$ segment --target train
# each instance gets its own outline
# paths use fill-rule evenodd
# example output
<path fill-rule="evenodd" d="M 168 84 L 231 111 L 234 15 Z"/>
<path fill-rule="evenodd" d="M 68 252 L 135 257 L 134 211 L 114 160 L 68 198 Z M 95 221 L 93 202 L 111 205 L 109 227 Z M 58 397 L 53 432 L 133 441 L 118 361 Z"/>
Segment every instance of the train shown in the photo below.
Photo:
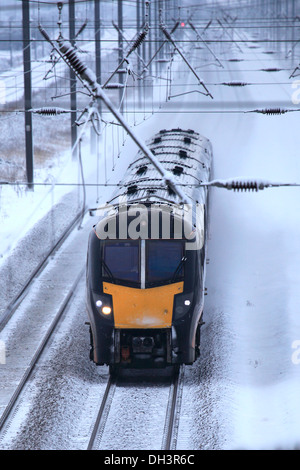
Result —
<path fill-rule="evenodd" d="M 111 373 L 122 368 L 163 368 L 184 364 L 193 364 L 200 355 L 200 332 L 203 322 L 207 245 L 209 221 L 209 196 L 208 187 L 200 184 L 209 181 L 212 175 L 213 154 L 211 142 L 194 129 L 163 129 L 145 142 L 153 155 L 172 176 L 175 184 L 181 187 L 188 198 L 184 204 L 172 187 L 165 182 L 151 161 L 139 150 L 91 231 L 88 242 L 86 278 L 86 304 L 90 334 L 90 359 L 97 365 L 108 365 Z"/>

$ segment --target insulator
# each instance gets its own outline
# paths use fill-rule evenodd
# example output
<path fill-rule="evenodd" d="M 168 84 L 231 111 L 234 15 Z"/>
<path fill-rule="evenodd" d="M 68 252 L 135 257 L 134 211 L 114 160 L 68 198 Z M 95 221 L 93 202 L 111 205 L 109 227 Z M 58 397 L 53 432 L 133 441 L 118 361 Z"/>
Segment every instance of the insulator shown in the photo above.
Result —
<path fill-rule="evenodd" d="M 68 42 L 63 42 L 59 44 L 61 53 L 63 54 L 65 59 L 67 60 L 70 65 L 74 70 L 76 72 L 80 75 L 84 73 L 87 68 L 87 67 L 81 60 L 78 56 L 76 51 L 72 45 Z"/>
<path fill-rule="evenodd" d="M 222 85 L 229 86 L 240 86 L 242 87 L 248 85 L 247 83 L 243 82 L 223 82 Z"/>
<path fill-rule="evenodd" d="M 173 34 L 179 25 L 179 21 L 177 21 L 174 26 L 171 30 L 171 34 Z"/>
<path fill-rule="evenodd" d="M 232 181 L 232 182 L 227 184 L 228 189 L 232 189 L 235 191 L 248 191 L 258 191 L 259 188 L 257 182 L 255 181 Z"/>
<path fill-rule="evenodd" d="M 140 46 L 145 39 L 148 33 L 148 27 L 146 27 L 139 35 L 135 41 L 134 42 L 127 55 L 127 57 L 136 49 Z"/>
<path fill-rule="evenodd" d="M 163 32 L 167 38 L 170 42 L 174 42 L 173 41 L 171 36 L 163 24 L 161 24 L 160 27 Z"/>
<path fill-rule="evenodd" d="M 81 76 L 86 69 L 88 67 L 81 61 L 77 55 L 76 51 L 74 49 L 72 50 L 68 49 L 65 54 L 65 56 L 68 60 L 70 64 L 74 69 L 76 71 L 77 71 Z"/>
<path fill-rule="evenodd" d="M 77 52 L 73 46 L 67 41 L 61 40 L 58 41 L 59 45 L 60 51 L 63 55 L 63 57 L 66 62 L 80 78 L 82 80 L 86 81 L 93 90 L 97 88 L 97 80 L 94 72 L 85 65 L 78 56 Z"/>
<path fill-rule="evenodd" d="M 76 34 L 76 38 L 83 32 L 86 27 L 88 23 L 88 22 L 86 19 L 85 21 L 80 28 Z"/>
<path fill-rule="evenodd" d="M 35 109 L 31 110 L 32 112 L 37 114 L 50 116 L 53 115 L 58 115 L 64 113 L 68 113 L 69 111 L 59 108 L 48 108 L 44 107 L 44 108 Z"/>
<path fill-rule="evenodd" d="M 264 69 L 261 69 L 261 71 L 270 72 L 278 72 L 282 70 L 283 69 L 277 68 L 268 68 Z"/>
<path fill-rule="evenodd" d="M 38 26 L 39 30 L 46 40 L 50 43 L 51 43 L 51 40 L 49 36 L 45 30 L 43 29 L 41 25 Z"/>
<path fill-rule="evenodd" d="M 124 84 L 120 83 L 109 83 L 103 88 L 108 89 L 117 89 L 124 88 L 125 86 Z"/>
<path fill-rule="evenodd" d="M 256 112 L 259 112 L 263 114 L 269 115 L 273 115 L 284 114 L 288 112 L 288 110 L 286 110 L 278 108 L 266 108 L 268 109 L 260 110 L 256 110 Z"/>

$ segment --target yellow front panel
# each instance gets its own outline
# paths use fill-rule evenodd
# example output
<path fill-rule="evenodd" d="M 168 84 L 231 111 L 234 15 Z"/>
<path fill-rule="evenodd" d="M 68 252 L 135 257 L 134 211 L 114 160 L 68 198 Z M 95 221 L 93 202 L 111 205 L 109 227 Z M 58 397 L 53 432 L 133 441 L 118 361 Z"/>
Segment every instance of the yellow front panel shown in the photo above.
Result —
<path fill-rule="evenodd" d="M 104 293 L 112 295 L 113 299 L 113 305 L 115 328 L 170 328 L 172 323 L 172 318 L 174 295 L 183 292 L 183 282 L 176 283 L 168 285 L 146 289 L 140 289 L 111 284 L 104 281 L 103 286 Z"/>

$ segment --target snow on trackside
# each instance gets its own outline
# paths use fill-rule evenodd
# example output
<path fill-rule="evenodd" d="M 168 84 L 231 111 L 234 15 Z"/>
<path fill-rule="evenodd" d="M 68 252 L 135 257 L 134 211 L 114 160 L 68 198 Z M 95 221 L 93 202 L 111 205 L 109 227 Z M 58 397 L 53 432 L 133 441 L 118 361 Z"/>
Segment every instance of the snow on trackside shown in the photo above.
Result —
<path fill-rule="evenodd" d="M 211 446 L 216 431 L 213 419 L 205 421 L 208 413 L 216 413 L 219 436 L 216 447 L 228 449 L 252 449 L 299 448 L 300 440 L 299 421 L 300 365 L 295 358 L 295 345 L 300 338 L 299 293 L 300 278 L 299 221 L 300 207 L 299 188 L 270 188 L 257 192 L 232 192 L 225 189 L 212 188 L 211 224 L 208 251 L 207 281 L 208 293 L 205 306 L 205 324 L 202 335 L 202 353 L 199 365 L 186 370 L 186 380 L 191 386 L 183 390 L 182 413 L 178 435 L 178 448 L 187 449 Z M 158 113 L 137 126 L 137 134 L 144 141 L 163 128 L 192 128 L 211 140 L 214 154 L 214 179 L 228 179 L 241 175 L 245 178 L 287 182 L 300 182 L 300 167 L 297 142 L 298 116 L 296 112 L 278 116 L 270 116 L 242 112 L 260 106 L 261 102 L 278 102 L 291 107 L 292 86 L 277 85 L 278 75 L 273 86 L 256 85 L 239 90 L 220 86 L 211 86 L 214 104 L 206 97 L 196 97 L 208 111 L 210 105 L 220 109 L 226 102 L 235 104 L 241 113 L 188 113 L 184 110 L 196 103 L 189 102 L 191 95 L 174 99 L 163 105 Z M 23 193 L 21 198 L 12 188 L 2 188 L 1 197 L 2 216 L 1 253 L 5 254 L 22 233 L 23 227 L 32 227 L 53 204 L 53 200 L 69 192 L 69 186 L 57 186 L 54 193 L 48 188 L 36 187 L 35 191 Z M 243 45 L 244 55 L 251 53 L 253 72 L 244 73 L 239 62 L 230 64 L 235 80 L 254 83 L 258 80 L 254 69 L 261 69 L 265 59 L 260 49 L 254 51 Z M 109 183 L 118 182 L 137 151 L 136 145 L 127 139 L 113 172 L 109 173 Z M 98 178 L 96 158 L 90 155 L 89 142 L 85 141 L 82 150 L 86 182 L 96 183 Z M 74 162 L 67 156 L 68 165 L 57 176 L 56 182 L 80 182 L 79 162 Z M 213 68 L 202 73 L 204 82 L 221 82 L 232 79 L 231 72 Z M 102 186 L 96 196 L 95 187 L 88 195 L 88 203 L 105 202 L 112 188 Z M 105 181 L 104 169 L 106 154 L 110 153 L 113 143 L 107 144 L 101 140 L 101 182 Z M 260 82 L 270 81 L 270 75 L 260 75 Z M 194 406 L 196 414 L 192 416 L 188 405 Z M 77 198 L 83 197 L 80 187 Z M 180 78 L 176 92 L 180 92 Z M 42 174 L 41 181 L 47 176 Z"/>

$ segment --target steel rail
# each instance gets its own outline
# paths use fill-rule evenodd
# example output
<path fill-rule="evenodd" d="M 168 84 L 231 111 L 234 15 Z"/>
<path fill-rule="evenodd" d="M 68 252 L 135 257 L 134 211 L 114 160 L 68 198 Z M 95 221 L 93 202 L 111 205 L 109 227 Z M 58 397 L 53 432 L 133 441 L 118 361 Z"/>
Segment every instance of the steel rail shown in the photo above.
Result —
<path fill-rule="evenodd" d="M 179 421 L 181 400 L 182 394 L 184 369 L 183 366 L 175 366 L 175 369 L 171 385 L 168 403 L 166 411 L 166 415 L 162 441 L 162 450 L 172 450 L 176 449 L 177 434 Z M 117 385 L 118 375 L 111 375 L 108 380 L 98 413 L 93 427 L 87 448 L 87 450 L 99 450 L 101 439 L 104 432 L 116 387 Z"/>
<path fill-rule="evenodd" d="M 46 254 L 42 261 L 38 265 L 30 275 L 24 285 L 16 295 L 10 302 L 4 311 L 0 319 L 0 332 L 1 332 L 16 310 L 28 292 L 30 286 L 34 279 L 42 272 L 46 265 L 49 258 L 55 253 L 77 225 L 80 223 L 83 215 L 83 210 L 81 209 L 54 245 Z M 85 207 L 85 213 L 87 210 Z"/>
<path fill-rule="evenodd" d="M 80 272 L 68 293 L 60 307 L 56 315 L 34 355 L 30 363 L 24 373 L 17 387 L 5 409 L 0 418 L 0 433 L 2 432 L 3 428 L 14 408 L 17 402 L 37 363 L 47 345 L 49 340 L 56 328 L 63 315 L 76 291 L 78 285 L 85 272 L 85 265 Z"/>
<path fill-rule="evenodd" d="M 170 391 L 169 404 L 167 409 L 165 425 L 162 446 L 162 450 L 175 450 L 176 446 L 178 427 L 180 411 L 183 383 L 184 370 L 184 366 L 180 366 L 175 369 L 174 373 L 173 380 Z"/>
<path fill-rule="evenodd" d="M 102 399 L 98 414 L 95 422 L 93 428 L 87 448 L 87 450 L 94 450 L 96 441 L 100 442 L 106 423 L 110 408 L 117 381 L 117 375 L 110 375 L 107 383 L 103 398 Z"/>

